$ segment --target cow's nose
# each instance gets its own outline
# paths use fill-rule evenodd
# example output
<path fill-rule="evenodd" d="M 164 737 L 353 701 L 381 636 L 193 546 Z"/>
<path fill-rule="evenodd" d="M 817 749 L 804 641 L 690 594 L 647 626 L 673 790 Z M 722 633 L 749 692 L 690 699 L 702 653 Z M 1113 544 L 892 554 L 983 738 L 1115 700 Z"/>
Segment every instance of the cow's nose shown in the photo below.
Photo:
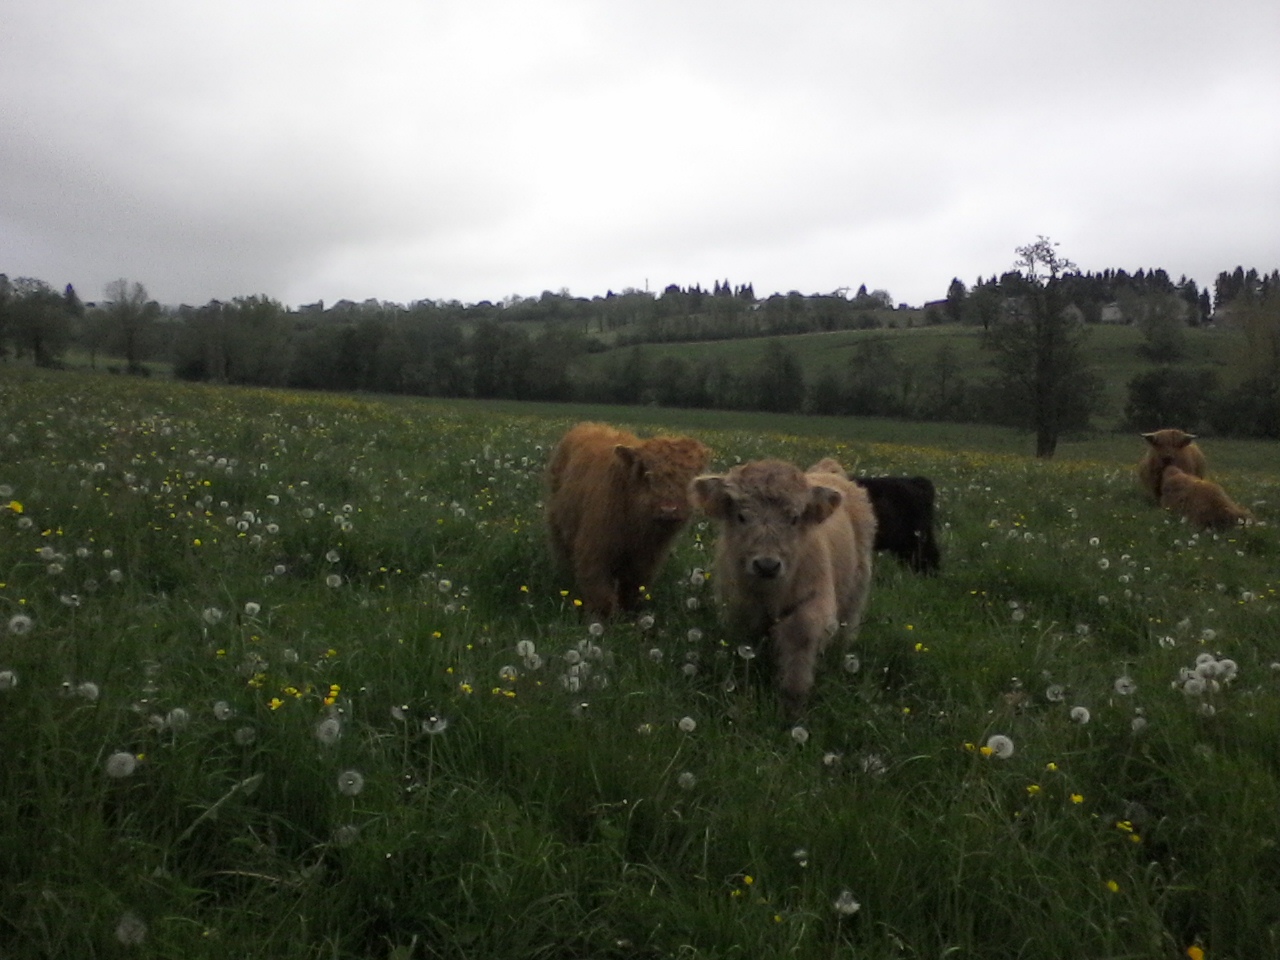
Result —
<path fill-rule="evenodd" d="M 753 558 L 752 565 L 752 570 L 754 574 L 762 578 L 769 579 L 777 577 L 781 569 L 781 561 L 777 558 L 765 556 Z"/>

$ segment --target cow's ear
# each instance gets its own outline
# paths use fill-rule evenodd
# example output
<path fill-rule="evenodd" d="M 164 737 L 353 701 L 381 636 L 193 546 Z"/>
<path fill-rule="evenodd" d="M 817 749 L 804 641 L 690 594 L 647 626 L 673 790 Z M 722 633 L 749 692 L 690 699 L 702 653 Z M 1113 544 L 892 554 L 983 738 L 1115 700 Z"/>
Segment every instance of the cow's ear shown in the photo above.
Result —
<path fill-rule="evenodd" d="M 1155 435 L 1152 431 L 1147 433 L 1142 433 L 1140 436 L 1150 444 L 1153 445 L 1155 444 Z"/>
<path fill-rule="evenodd" d="M 728 517 L 733 507 L 733 499 L 723 475 L 702 475 L 690 481 L 689 493 L 692 503 L 713 519 L 723 520 Z"/>
<path fill-rule="evenodd" d="M 1177 448 L 1184 448 L 1198 438 L 1194 435 L 1190 434 L 1184 434 L 1182 438 L 1180 438 L 1177 444 Z"/>
<path fill-rule="evenodd" d="M 643 475 L 645 471 L 643 460 L 639 452 L 636 448 L 622 444 L 615 445 L 615 453 L 619 460 L 630 470 L 634 470 L 637 474 Z"/>
<path fill-rule="evenodd" d="M 809 501 L 802 514 L 803 523 L 818 524 L 826 520 L 839 507 L 843 500 L 842 492 L 832 488 L 823 486 L 816 486 L 810 489 Z"/>

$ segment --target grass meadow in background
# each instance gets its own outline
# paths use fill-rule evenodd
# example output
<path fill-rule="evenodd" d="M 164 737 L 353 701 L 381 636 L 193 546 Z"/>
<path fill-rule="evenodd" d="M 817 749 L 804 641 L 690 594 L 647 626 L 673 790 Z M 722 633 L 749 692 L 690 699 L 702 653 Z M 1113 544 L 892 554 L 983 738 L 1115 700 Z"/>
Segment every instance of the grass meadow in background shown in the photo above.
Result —
<path fill-rule="evenodd" d="M 691 524 L 637 619 L 593 627 L 580 616 L 569 581 L 549 568 L 541 527 L 541 471 L 547 451 L 578 411 L 215 388 L 108 377 L 6 370 L 0 380 L 0 951 L 5 957 L 616 958 L 1256 958 L 1280 956 L 1280 544 L 1271 521 L 1225 535 L 1198 535 L 1138 497 L 1131 473 L 1141 442 L 1110 440 L 1047 464 L 1010 453 L 1009 433 L 924 433 L 908 424 L 634 411 L 627 417 L 689 429 L 715 449 L 717 466 L 768 455 L 806 464 L 828 454 L 867 473 L 925 473 L 938 485 L 944 572 L 919 579 L 881 556 L 862 637 L 826 658 L 804 723 L 786 725 L 751 639 L 723 634 L 706 577 L 715 530 Z M 1214 475 L 1267 522 L 1280 504 L 1275 445 L 1204 442 Z"/>

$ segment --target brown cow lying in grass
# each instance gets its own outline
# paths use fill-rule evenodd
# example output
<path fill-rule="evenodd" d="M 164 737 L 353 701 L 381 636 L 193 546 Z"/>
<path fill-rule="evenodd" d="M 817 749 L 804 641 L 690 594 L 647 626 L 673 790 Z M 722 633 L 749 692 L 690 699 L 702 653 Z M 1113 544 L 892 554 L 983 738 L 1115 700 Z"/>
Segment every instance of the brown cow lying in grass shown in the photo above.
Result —
<path fill-rule="evenodd" d="M 633 609 L 640 598 L 641 587 L 650 583 L 668 554 L 674 539 L 689 519 L 688 483 L 707 466 L 711 451 L 693 438 L 660 436 L 641 441 L 634 435 L 600 423 L 580 423 L 567 432 L 553 451 L 547 469 L 546 516 L 553 555 L 573 575 L 588 614 L 607 618 L 620 609 Z"/>
<path fill-rule="evenodd" d="M 1204 454 L 1194 442 L 1196 437 L 1179 429 L 1168 428 L 1140 435 L 1150 445 L 1136 468 L 1139 485 L 1154 502 L 1161 501 L 1161 485 L 1164 468 L 1171 464 L 1188 474 L 1202 478 L 1207 470 Z"/>
<path fill-rule="evenodd" d="M 805 472 L 780 460 L 761 460 L 738 465 L 724 475 L 699 476 L 692 485 L 693 501 L 721 526 L 715 554 L 713 583 L 732 630 L 747 641 L 766 638 L 786 711 L 793 718 L 802 711 L 813 684 L 817 660 L 842 625 L 853 635 L 861 621 L 871 582 L 876 520 L 865 490 L 848 480 L 840 463 L 827 458 Z"/>
<path fill-rule="evenodd" d="M 1160 506 L 1182 516 L 1191 524 L 1200 529 L 1227 529 L 1252 518 L 1252 514 L 1232 501 L 1219 484 L 1193 476 L 1174 465 L 1168 465 L 1162 473 Z"/>

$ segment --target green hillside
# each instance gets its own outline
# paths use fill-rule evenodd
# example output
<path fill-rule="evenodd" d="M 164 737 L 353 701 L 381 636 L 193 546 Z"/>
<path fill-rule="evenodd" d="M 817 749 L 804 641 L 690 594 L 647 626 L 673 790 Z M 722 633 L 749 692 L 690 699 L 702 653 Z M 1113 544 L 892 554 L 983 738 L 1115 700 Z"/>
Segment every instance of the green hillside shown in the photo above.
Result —
<path fill-rule="evenodd" d="M 913 371 L 917 387 L 929 376 L 941 350 L 951 348 L 962 377 L 973 385 L 989 376 L 990 357 L 982 347 L 982 330 L 976 327 L 943 325 L 811 333 L 789 336 L 686 343 L 647 344 L 611 349 L 583 356 L 575 362 L 572 373 L 579 381 L 598 377 L 639 350 L 653 363 L 670 356 L 694 365 L 703 360 L 723 360 L 732 370 L 745 370 L 758 362 L 770 342 L 779 341 L 792 351 L 802 370 L 806 384 L 812 384 L 827 368 L 842 374 L 869 340 L 887 343 L 899 365 Z M 1143 337 L 1135 326 L 1091 326 L 1085 351 L 1105 383 L 1102 413 L 1093 421 L 1100 429 L 1112 429 L 1121 421 L 1130 379 L 1157 366 L 1139 355 Z M 1224 380 L 1230 380 L 1230 369 L 1242 341 L 1233 330 L 1189 327 L 1186 331 L 1186 359 L 1177 366 L 1187 370 L 1212 369 Z"/>

